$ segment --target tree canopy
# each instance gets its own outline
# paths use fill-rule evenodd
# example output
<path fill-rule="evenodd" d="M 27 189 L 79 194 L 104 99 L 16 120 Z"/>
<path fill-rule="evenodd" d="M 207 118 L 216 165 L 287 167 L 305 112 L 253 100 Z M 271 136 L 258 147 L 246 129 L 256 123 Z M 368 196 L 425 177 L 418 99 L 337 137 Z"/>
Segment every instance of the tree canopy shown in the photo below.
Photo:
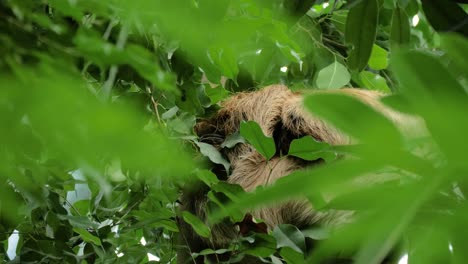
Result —
<path fill-rule="evenodd" d="M 0 260 L 10 263 L 175 263 L 178 231 L 175 218 L 178 213 L 202 236 L 210 236 L 209 227 L 193 215 L 177 212 L 180 187 L 192 179 L 199 179 L 210 187 L 209 197 L 214 203 L 219 192 L 237 203 L 217 204 L 221 209 L 209 216 L 214 220 L 226 217 L 239 218 L 239 212 L 269 202 L 287 199 L 294 192 L 308 198 L 317 210 L 343 209 L 356 211 L 356 220 L 335 233 L 322 228 L 302 230 L 290 225 L 281 225 L 268 234 L 252 233 L 225 249 L 194 252 L 193 256 L 234 251 L 236 256 L 251 255 L 263 258 L 266 263 L 317 263 L 331 256 L 352 251 L 355 263 L 380 263 L 389 253 L 410 263 L 464 263 L 468 256 L 468 202 L 468 164 L 466 160 L 468 121 L 468 8 L 466 0 L 176 0 L 106 0 L 4 0 L 0 5 Z M 330 157 L 330 162 L 313 172 L 327 177 L 312 177 L 308 171 L 298 171 L 270 186 L 249 194 L 218 180 L 210 170 L 210 163 L 230 166 L 215 149 L 199 142 L 193 130 L 197 119 L 207 117 L 219 109 L 219 102 L 236 92 L 252 91 L 274 83 L 286 84 L 292 90 L 327 89 L 358 87 L 388 94 L 383 102 L 399 111 L 422 117 L 428 130 L 411 139 L 401 139 L 384 117 L 354 100 L 331 95 L 305 96 L 305 107 L 358 139 L 363 144 L 341 148 L 302 139 L 292 143 L 290 154 L 302 158 Z M 227 139 L 225 145 L 248 141 L 268 158 L 272 155 L 271 138 L 264 136 L 256 123 L 245 123 L 240 134 Z M 356 177 L 370 173 L 392 175 L 391 179 L 355 185 Z M 306 254 L 304 245 L 306 238 L 321 242 L 313 252 Z M 333 162 L 335 153 L 347 153 L 357 159 Z M 332 200 L 324 200 L 323 193 L 335 193 Z"/>

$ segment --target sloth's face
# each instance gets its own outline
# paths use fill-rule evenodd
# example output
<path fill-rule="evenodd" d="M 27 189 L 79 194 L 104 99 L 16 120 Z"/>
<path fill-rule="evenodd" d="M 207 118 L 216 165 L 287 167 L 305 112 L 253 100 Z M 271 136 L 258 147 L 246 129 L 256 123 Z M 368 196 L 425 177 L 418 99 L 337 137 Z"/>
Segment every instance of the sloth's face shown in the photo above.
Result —
<path fill-rule="evenodd" d="M 210 144 L 214 146 L 218 146 L 223 143 L 227 135 L 225 130 L 223 124 L 229 117 L 228 115 L 220 116 L 218 112 L 215 116 L 207 120 L 203 120 L 198 122 L 195 126 L 195 131 L 198 137 L 200 142 L 206 143 Z"/>
<path fill-rule="evenodd" d="M 344 144 L 347 138 L 319 119 L 313 117 L 302 109 L 302 98 L 300 94 L 291 92 L 286 86 L 274 85 L 255 92 L 237 94 L 222 103 L 221 108 L 215 115 L 208 119 L 198 122 L 194 128 L 201 142 L 210 144 L 217 148 L 226 160 L 230 162 L 233 169 L 237 167 L 237 163 L 248 158 L 257 162 L 264 161 L 263 157 L 249 144 L 238 144 L 232 148 L 222 148 L 221 146 L 225 139 L 232 134 L 239 132 L 241 121 L 255 121 L 261 128 L 265 135 L 274 139 L 276 150 L 273 159 L 287 155 L 292 140 L 305 136 L 312 136 L 315 140 L 327 142 L 333 144 Z M 302 167 L 322 162 L 320 160 L 312 161 L 305 161 L 295 157 L 294 166 Z"/>
<path fill-rule="evenodd" d="M 282 111 L 284 104 L 291 103 L 290 100 L 296 97 L 287 87 L 279 85 L 274 85 L 255 92 L 237 94 L 231 97 L 222 103 L 221 108 L 215 115 L 208 119 L 198 122 L 195 127 L 195 131 L 199 137 L 200 141 L 214 146 L 221 150 L 220 147 L 225 138 L 234 133 L 239 132 L 241 121 L 255 121 L 261 128 L 264 134 L 275 139 L 282 137 L 279 132 L 283 131 L 282 121 Z M 226 149 L 221 152 L 226 152 Z"/>
<path fill-rule="evenodd" d="M 195 129 L 200 141 L 212 145 L 217 148 L 224 157 L 235 167 L 236 162 L 251 154 L 255 154 L 256 150 L 248 144 L 238 144 L 232 148 L 221 148 L 222 144 L 227 137 L 239 131 L 241 121 L 255 121 L 260 127 L 265 135 L 274 139 L 276 147 L 275 157 L 287 155 L 292 140 L 306 136 L 310 136 L 318 141 L 325 142 L 331 145 L 345 145 L 357 142 L 320 118 L 315 117 L 303 109 L 301 93 L 292 93 L 287 87 L 280 85 L 273 85 L 257 91 L 237 94 L 223 102 L 219 111 L 213 116 L 196 124 Z M 348 96 L 354 97 L 382 113 L 399 127 L 407 127 L 414 117 L 407 117 L 386 107 L 379 102 L 381 94 L 369 91 L 357 89 L 343 89 L 332 91 L 321 91 L 317 93 L 336 93 Z"/>

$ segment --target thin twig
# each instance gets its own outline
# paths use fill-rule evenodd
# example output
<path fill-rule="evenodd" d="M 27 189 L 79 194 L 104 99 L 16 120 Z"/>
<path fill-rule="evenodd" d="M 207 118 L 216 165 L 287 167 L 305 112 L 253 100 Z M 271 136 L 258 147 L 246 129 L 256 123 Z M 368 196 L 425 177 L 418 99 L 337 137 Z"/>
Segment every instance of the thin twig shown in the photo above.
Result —
<path fill-rule="evenodd" d="M 114 84 L 118 71 L 118 66 L 113 64 L 110 68 L 108 77 L 104 84 L 103 85 L 101 92 L 102 92 L 102 99 L 106 101 L 108 100 L 111 94 L 111 90 Z M 127 40 L 128 36 L 128 28 L 124 25 L 123 25 L 119 33 L 118 38 L 116 45 L 117 49 L 119 50 L 123 50 Z"/>
<path fill-rule="evenodd" d="M 159 97 L 157 101 L 156 101 L 153 96 L 152 89 L 154 88 L 147 87 L 147 92 L 149 93 L 151 100 L 152 105 L 154 110 L 154 112 L 157 118 L 158 123 L 161 124 L 161 120 L 159 115 L 158 106 L 159 102 L 158 104 L 159 99 Z"/>

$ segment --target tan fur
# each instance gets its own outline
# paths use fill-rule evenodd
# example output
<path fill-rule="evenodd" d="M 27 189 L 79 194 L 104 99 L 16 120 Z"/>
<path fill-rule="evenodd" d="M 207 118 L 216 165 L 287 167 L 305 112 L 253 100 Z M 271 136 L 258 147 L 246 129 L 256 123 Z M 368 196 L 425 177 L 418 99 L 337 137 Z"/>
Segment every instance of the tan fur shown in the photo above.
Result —
<path fill-rule="evenodd" d="M 221 104 L 222 108 L 214 117 L 198 123 L 195 128 L 196 133 L 200 136 L 208 134 L 216 134 L 227 136 L 239 131 L 241 121 L 254 121 L 259 124 L 264 134 L 271 137 L 280 130 L 280 133 L 286 132 L 294 138 L 310 135 L 316 139 L 334 145 L 350 144 L 354 141 L 348 136 L 341 132 L 331 125 L 307 112 L 302 105 L 302 93 L 292 93 L 285 85 L 273 85 L 256 92 L 242 93 L 236 94 Z M 213 143 L 221 151 L 231 164 L 232 172 L 227 181 L 234 184 L 239 184 L 245 191 L 253 191 L 258 186 L 271 184 L 278 179 L 304 167 L 306 163 L 296 158 L 275 156 L 269 162 L 251 146 L 247 144 L 237 144 L 233 149 L 221 149 L 219 144 Z M 305 227 L 315 223 L 326 224 L 335 224 L 348 221 L 351 213 L 347 212 L 337 212 L 317 213 L 306 200 L 294 200 L 263 208 L 251 212 L 254 217 L 263 220 L 271 230 L 278 224 L 286 223 L 293 224 L 299 227 Z M 342 89 L 333 91 L 319 91 L 319 93 L 338 93 L 353 96 L 381 112 L 396 123 L 401 123 L 410 118 L 391 110 L 383 105 L 379 100 L 383 94 L 364 90 L 354 89 Z M 198 239 L 204 244 L 217 248 L 226 247 L 237 235 L 235 227 L 222 224 L 212 227 L 212 240 Z M 205 217 L 204 204 L 207 199 L 203 196 L 196 201 L 195 212 L 201 219 Z"/>

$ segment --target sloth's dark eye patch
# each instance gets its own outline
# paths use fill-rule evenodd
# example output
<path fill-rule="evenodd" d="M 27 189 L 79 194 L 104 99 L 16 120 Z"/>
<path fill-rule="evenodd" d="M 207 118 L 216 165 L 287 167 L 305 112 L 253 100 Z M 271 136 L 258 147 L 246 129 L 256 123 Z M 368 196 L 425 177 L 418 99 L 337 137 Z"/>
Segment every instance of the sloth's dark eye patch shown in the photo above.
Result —
<path fill-rule="evenodd" d="M 210 133 L 212 134 L 205 134 L 199 137 L 199 141 L 205 143 L 213 145 L 218 145 L 223 143 L 225 139 L 224 135 L 219 134 L 215 133 Z"/>

